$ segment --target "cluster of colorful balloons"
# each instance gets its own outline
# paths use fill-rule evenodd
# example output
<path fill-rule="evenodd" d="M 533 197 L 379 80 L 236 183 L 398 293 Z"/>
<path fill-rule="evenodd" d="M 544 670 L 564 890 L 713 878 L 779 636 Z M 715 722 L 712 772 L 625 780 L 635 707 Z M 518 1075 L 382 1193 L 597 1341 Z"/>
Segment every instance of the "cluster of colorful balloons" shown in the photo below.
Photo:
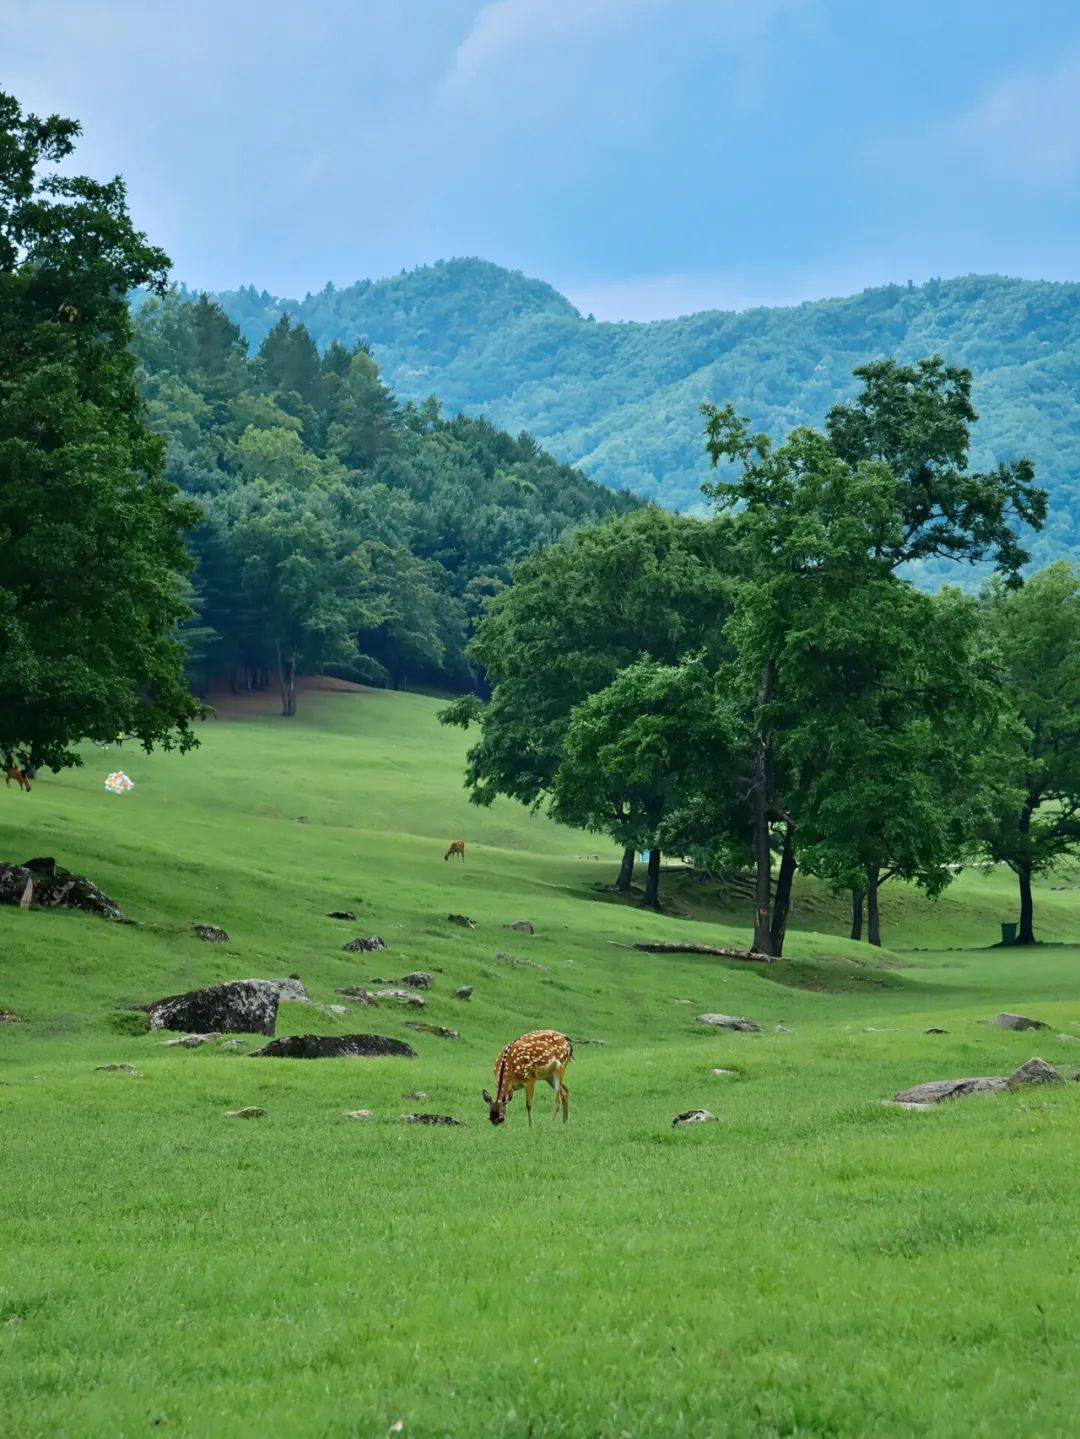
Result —
<path fill-rule="evenodd" d="M 133 781 L 123 772 L 118 770 L 110 773 L 104 782 L 105 790 L 117 796 L 122 796 L 131 790 L 134 786 Z"/>

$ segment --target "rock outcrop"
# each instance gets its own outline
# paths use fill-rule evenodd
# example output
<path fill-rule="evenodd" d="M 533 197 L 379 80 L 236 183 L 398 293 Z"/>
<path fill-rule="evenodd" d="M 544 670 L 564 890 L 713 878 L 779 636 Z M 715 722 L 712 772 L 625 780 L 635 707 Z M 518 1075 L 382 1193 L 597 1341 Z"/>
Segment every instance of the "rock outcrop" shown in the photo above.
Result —
<path fill-rule="evenodd" d="M 84 876 L 77 875 L 57 865 L 52 857 L 40 857 L 28 860 L 20 865 L 0 863 L 0 903 L 23 907 L 76 909 L 112 920 L 124 920 L 124 915 L 120 907 L 96 885 Z"/>
<path fill-rule="evenodd" d="M 696 1022 L 705 1026 L 719 1028 L 737 1032 L 760 1033 L 762 1026 L 750 1019 L 719 1014 L 705 1014 L 697 1016 Z"/>
<path fill-rule="evenodd" d="M 279 1037 L 247 1057 L 266 1057 L 303 1059 L 344 1058 L 348 1059 L 394 1057 L 416 1058 L 416 1052 L 405 1042 L 386 1036 L 362 1034 L 336 1036 L 324 1035 L 300 1035 Z"/>
<path fill-rule="evenodd" d="M 151 1030 L 176 1030 L 197 1033 L 254 1033 L 272 1036 L 275 1029 L 279 999 L 279 985 L 285 981 L 242 980 L 211 985 L 179 995 L 166 997 L 145 1006 Z"/>

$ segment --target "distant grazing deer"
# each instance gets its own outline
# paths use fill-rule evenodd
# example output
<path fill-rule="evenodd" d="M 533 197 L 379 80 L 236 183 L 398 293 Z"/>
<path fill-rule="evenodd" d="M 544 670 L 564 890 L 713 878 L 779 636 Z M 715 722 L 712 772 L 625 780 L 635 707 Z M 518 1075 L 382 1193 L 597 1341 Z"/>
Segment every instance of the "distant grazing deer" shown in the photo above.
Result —
<path fill-rule="evenodd" d="M 568 1120 L 568 1091 L 564 1077 L 566 1068 L 573 1056 L 572 1042 L 557 1031 L 536 1031 L 523 1036 L 503 1049 L 495 1065 L 496 1093 L 494 1099 L 485 1089 L 482 1096 L 489 1107 L 489 1117 L 493 1125 L 505 1123 L 507 1106 L 516 1090 L 524 1087 L 529 1126 L 532 1127 L 533 1092 L 538 1079 L 546 1080 L 555 1089 L 555 1115 L 561 1103 L 564 1123 Z"/>
<path fill-rule="evenodd" d="M 21 789 L 28 793 L 31 791 L 31 781 L 23 768 L 13 765 L 8 765 L 5 770 L 5 787 L 9 787 L 13 779 Z"/>
<path fill-rule="evenodd" d="M 465 857 L 465 843 L 462 839 L 451 842 L 449 849 L 444 856 L 444 861 L 448 861 L 451 856 L 458 855 L 464 863 Z"/>

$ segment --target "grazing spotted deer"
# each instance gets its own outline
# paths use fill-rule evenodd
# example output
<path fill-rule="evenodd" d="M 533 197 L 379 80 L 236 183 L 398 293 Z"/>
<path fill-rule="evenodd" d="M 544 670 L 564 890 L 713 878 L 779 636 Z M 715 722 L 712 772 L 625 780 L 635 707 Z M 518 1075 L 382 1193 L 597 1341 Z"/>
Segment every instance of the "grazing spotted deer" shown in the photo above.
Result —
<path fill-rule="evenodd" d="M 449 849 L 444 856 L 444 861 L 448 861 L 453 855 L 458 855 L 464 863 L 465 857 L 465 843 L 462 839 L 451 842 Z"/>
<path fill-rule="evenodd" d="M 503 1049 L 495 1065 L 496 1093 L 494 1099 L 485 1089 L 482 1096 L 489 1107 L 490 1121 L 496 1125 L 505 1122 L 507 1106 L 516 1090 L 524 1087 L 529 1126 L 532 1127 L 533 1093 L 537 1080 L 546 1080 L 555 1090 L 555 1115 L 561 1103 L 564 1123 L 568 1120 L 568 1089 L 565 1083 L 565 1070 L 573 1056 L 572 1043 L 566 1036 L 556 1031 L 543 1030 L 526 1034 Z"/>
<path fill-rule="evenodd" d="M 31 781 L 23 768 L 13 765 L 8 765 L 5 770 L 5 786 L 9 788 L 13 779 L 21 789 L 28 793 L 31 791 Z"/>

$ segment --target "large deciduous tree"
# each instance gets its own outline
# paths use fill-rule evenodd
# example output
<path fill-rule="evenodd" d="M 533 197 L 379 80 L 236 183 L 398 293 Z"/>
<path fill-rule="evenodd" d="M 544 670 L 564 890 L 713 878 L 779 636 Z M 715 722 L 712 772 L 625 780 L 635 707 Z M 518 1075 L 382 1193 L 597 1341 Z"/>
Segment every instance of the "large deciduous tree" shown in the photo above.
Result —
<path fill-rule="evenodd" d="M 83 736 L 109 740 L 121 729 L 149 746 L 192 745 L 191 721 L 201 710 L 185 684 L 178 628 L 192 613 L 183 596 L 188 560 L 181 537 L 200 512 L 162 479 L 165 443 L 147 428 L 136 383 L 127 295 L 136 286 L 162 287 L 169 260 L 132 226 L 121 179 L 102 182 L 50 170 L 72 154 L 80 129 L 74 121 L 25 114 L 12 96 L 0 93 L 0 756 L 57 768 L 78 763 L 75 743 Z"/>
<path fill-rule="evenodd" d="M 976 858 L 980 833 L 998 797 L 997 759 L 1001 737 L 1001 696 L 995 663 L 986 651 L 978 604 L 953 589 L 934 596 L 892 581 L 866 594 L 858 610 L 864 636 L 855 673 L 836 675 L 844 706 L 822 745 L 813 716 L 784 736 L 787 748 L 801 749 L 803 729 L 813 760 L 800 817 L 800 864 L 853 897 L 852 939 L 861 939 L 864 903 L 868 942 L 881 944 L 879 890 L 892 878 L 904 878 L 936 897 L 955 876 L 957 862 Z"/>
<path fill-rule="evenodd" d="M 642 906 L 658 910 L 661 853 L 670 846 L 680 853 L 713 838 L 712 818 L 719 796 L 734 785 L 738 726 L 729 710 L 718 702 L 715 671 L 696 657 L 677 665 L 664 665 L 645 658 L 627 667 L 605 689 L 591 695 L 573 709 L 563 745 L 563 755 L 552 784 L 551 814 L 561 821 L 610 835 L 620 844 L 650 853 Z M 703 813 L 710 818 L 706 834 L 696 828 Z"/>
<path fill-rule="evenodd" d="M 724 645 L 722 628 L 730 607 L 731 570 L 726 521 L 707 522 L 647 508 L 582 531 L 519 565 L 511 585 L 493 598 L 469 650 L 492 694 L 487 704 L 473 697 L 447 707 L 442 716 L 447 723 L 479 724 L 479 738 L 469 751 L 466 782 L 474 803 L 489 804 L 499 793 L 534 807 L 549 797 L 560 765 L 574 707 L 609 686 L 621 672 L 644 657 L 669 666 L 698 651 L 716 660 Z M 626 830 L 618 888 L 630 889 L 635 841 Z"/>
<path fill-rule="evenodd" d="M 990 859 L 1007 864 L 1019 878 L 1019 944 L 1035 943 L 1032 880 L 1080 851 L 1080 574 L 1063 560 L 1032 576 L 1021 589 L 1013 591 L 993 581 L 984 595 L 986 622 L 1003 664 L 1006 699 L 1018 722 L 1016 741 L 1004 751 L 1004 773 L 1016 794 L 1015 802 L 1001 808 L 988 832 L 987 847 Z"/>
<path fill-rule="evenodd" d="M 1035 484 L 1033 463 L 1023 457 L 984 472 L 967 468 L 972 428 L 978 418 L 971 402 L 972 373 L 934 356 L 909 365 L 878 359 L 853 371 L 864 387 L 854 401 L 833 407 L 827 418 L 827 433 L 836 455 L 852 465 L 869 460 L 886 464 L 897 482 L 896 498 L 901 518 L 899 529 L 882 542 L 880 553 L 894 565 L 937 557 L 968 562 L 988 560 L 1013 583 L 1028 558 L 1014 527 L 1018 523 L 1041 528 L 1047 513 L 1047 494 Z"/>

